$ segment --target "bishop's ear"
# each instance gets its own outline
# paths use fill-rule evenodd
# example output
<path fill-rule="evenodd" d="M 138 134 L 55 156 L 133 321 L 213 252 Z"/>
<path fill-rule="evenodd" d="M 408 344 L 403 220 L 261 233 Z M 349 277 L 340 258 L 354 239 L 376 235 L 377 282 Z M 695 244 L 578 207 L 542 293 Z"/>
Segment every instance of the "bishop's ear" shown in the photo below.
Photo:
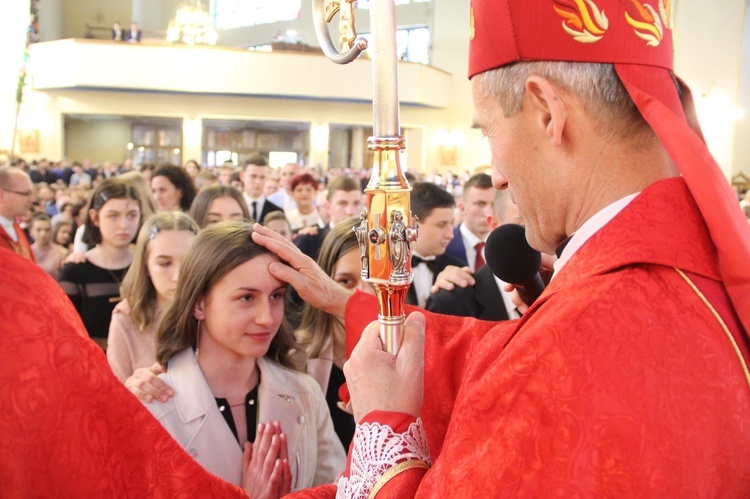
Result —
<path fill-rule="evenodd" d="M 524 105 L 529 104 L 529 110 L 533 115 L 533 120 L 539 131 L 548 137 L 552 145 L 561 145 L 563 133 L 568 115 L 566 103 L 557 86 L 545 78 L 533 74 L 526 81 L 525 89 L 526 101 Z"/>

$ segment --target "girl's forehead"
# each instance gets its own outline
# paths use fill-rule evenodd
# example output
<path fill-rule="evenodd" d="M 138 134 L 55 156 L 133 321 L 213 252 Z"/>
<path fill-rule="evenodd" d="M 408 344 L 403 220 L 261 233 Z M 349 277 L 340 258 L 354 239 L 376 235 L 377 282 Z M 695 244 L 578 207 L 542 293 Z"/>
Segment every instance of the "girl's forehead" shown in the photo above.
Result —
<path fill-rule="evenodd" d="M 272 262 L 277 262 L 281 260 L 275 255 L 268 253 L 262 253 L 248 260 L 233 268 L 222 277 L 216 284 L 233 281 L 246 281 L 254 283 L 254 285 L 261 285 L 270 284 L 277 287 L 286 283 L 276 279 L 268 269 L 268 265 Z"/>
<path fill-rule="evenodd" d="M 125 209 L 130 210 L 139 208 L 139 202 L 132 198 L 113 198 L 108 200 L 104 203 L 100 209 L 101 210 L 110 209 L 108 210 Z"/>

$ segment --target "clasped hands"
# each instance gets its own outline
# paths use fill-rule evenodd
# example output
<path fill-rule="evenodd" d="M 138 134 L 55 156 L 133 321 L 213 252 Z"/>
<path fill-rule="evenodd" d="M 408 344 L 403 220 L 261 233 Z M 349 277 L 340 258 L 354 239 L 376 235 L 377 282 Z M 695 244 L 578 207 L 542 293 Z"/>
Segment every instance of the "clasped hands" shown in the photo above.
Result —
<path fill-rule="evenodd" d="M 247 441 L 244 445 L 242 472 L 242 487 L 249 497 L 255 499 L 277 499 L 291 492 L 291 471 L 289 463 L 287 437 L 281 430 L 280 422 L 276 421 L 258 425 L 255 440 L 252 444 Z"/>

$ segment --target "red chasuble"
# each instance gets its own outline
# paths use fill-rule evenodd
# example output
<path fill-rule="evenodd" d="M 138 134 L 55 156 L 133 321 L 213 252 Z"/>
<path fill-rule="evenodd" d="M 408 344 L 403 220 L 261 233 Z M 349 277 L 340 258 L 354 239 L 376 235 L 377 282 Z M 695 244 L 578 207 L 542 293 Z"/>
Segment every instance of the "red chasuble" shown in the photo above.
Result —
<path fill-rule="evenodd" d="M 141 404 L 114 376 L 101 349 L 90 340 L 78 315 L 67 297 L 51 277 L 33 263 L 0 247 L 0 436 L 0 498 L 35 497 L 246 497 L 242 490 L 208 473 L 181 448 Z"/>

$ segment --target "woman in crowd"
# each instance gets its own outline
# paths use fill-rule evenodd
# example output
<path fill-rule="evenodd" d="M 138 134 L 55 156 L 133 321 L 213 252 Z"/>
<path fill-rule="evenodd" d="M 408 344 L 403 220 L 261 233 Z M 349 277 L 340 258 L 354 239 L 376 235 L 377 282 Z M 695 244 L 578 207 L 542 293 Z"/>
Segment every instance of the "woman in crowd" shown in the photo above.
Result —
<path fill-rule="evenodd" d="M 155 170 L 151 179 L 151 186 L 152 194 L 157 206 L 160 211 L 173 211 L 177 210 L 187 212 L 189 209 L 196 195 L 196 190 L 192 178 L 188 175 L 184 169 L 178 166 L 166 165 Z"/>
<path fill-rule="evenodd" d="M 188 174 L 194 181 L 203 168 L 199 165 L 197 161 L 191 159 L 186 162 L 183 167 L 187 174 Z"/>
<path fill-rule="evenodd" d="M 137 368 L 153 366 L 156 356 L 156 329 L 162 312 L 175 293 L 179 271 L 183 258 L 199 229 L 198 225 L 187 215 L 178 211 L 157 213 L 145 221 L 139 233 L 133 262 L 124 278 L 121 291 L 124 301 L 114 309 L 109 327 L 107 358 L 114 373 L 123 383 Z"/>
<path fill-rule="evenodd" d="M 174 396 L 164 403 L 155 400 L 146 406 L 174 437 L 208 470 L 227 481 L 240 484 L 244 444 L 270 432 L 277 436 L 269 455 L 284 477 L 279 493 L 290 484 L 293 490 L 333 481 L 345 465 L 344 451 L 334 432 L 323 395 L 313 379 L 297 370 L 300 366 L 299 351 L 292 335 L 283 324 L 285 284 L 269 274 L 268 264 L 279 261 L 277 257 L 252 241 L 252 227 L 246 223 L 229 221 L 209 226 L 198 235 L 185 256 L 180 277 L 180 285 L 158 328 L 157 359 L 168 370 L 159 377 L 173 388 Z"/>
<path fill-rule="evenodd" d="M 315 202 L 318 186 L 318 181 L 310 174 L 303 173 L 295 176 L 290 180 L 290 185 L 292 196 L 298 207 L 286 214 L 292 229 L 295 233 L 304 227 L 317 225 L 319 221 L 319 216 L 315 207 Z"/>
<path fill-rule="evenodd" d="M 69 251 L 64 247 L 53 242 L 52 227 L 49 216 L 45 213 L 36 213 L 32 219 L 30 234 L 34 241 L 31 247 L 37 264 L 41 267 L 56 280 L 58 279 L 62 265 Z"/>
<path fill-rule="evenodd" d="M 133 259 L 133 252 L 130 247 L 139 229 L 141 218 L 141 201 L 138 192 L 128 184 L 114 178 L 102 181 L 94 191 L 88 204 L 87 217 L 84 225 L 86 242 L 92 248 L 85 253 L 83 262 L 66 264 L 62 269 L 59 280 L 62 287 L 68 295 L 79 313 L 89 334 L 102 348 L 106 350 L 106 340 L 112 311 L 119 298 L 119 289 L 125 274 Z"/>
<path fill-rule="evenodd" d="M 303 308 L 301 325 L 297 333 L 298 340 L 309 356 L 307 372 L 317 380 L 325 394 L 335 430 L 344 447 L 348 449 L 354 433 L 355 425 L 352 415 L 339 408 L 338 388 L 344 383 L 343 366 L 346 359 L 345 331 L 343 323 L 334 317 L 305 303 Z M 356 236 L 352 228 L 359 223 L 359 218 L 351 218 L 336 225 L 327 235 L 323 241 L 318 259 L 319 266 L 337 282 L 348 289 L 358 289 L 374 295 L 373 287 L 361 279 L 361 268 L 360 251 Z"/>
<path fill-rule="evenodd" d="M 201 190 L 195 198 L 190 208 L 190 214 L 202 229 L 218 222 L 230 220 L 239 221 L 249 221 L 250 217 L 247 205 L 241 193 L 233 187 L 222 185 L 212 185 Z"/>
<path fill-rule="evenodd" d="M 53 242 L 69 250 L 72 248 L 73 224 L 70 222 L 64 221 L 60 221 L 55 223 L 53 227 L 52 236 Z"/>

